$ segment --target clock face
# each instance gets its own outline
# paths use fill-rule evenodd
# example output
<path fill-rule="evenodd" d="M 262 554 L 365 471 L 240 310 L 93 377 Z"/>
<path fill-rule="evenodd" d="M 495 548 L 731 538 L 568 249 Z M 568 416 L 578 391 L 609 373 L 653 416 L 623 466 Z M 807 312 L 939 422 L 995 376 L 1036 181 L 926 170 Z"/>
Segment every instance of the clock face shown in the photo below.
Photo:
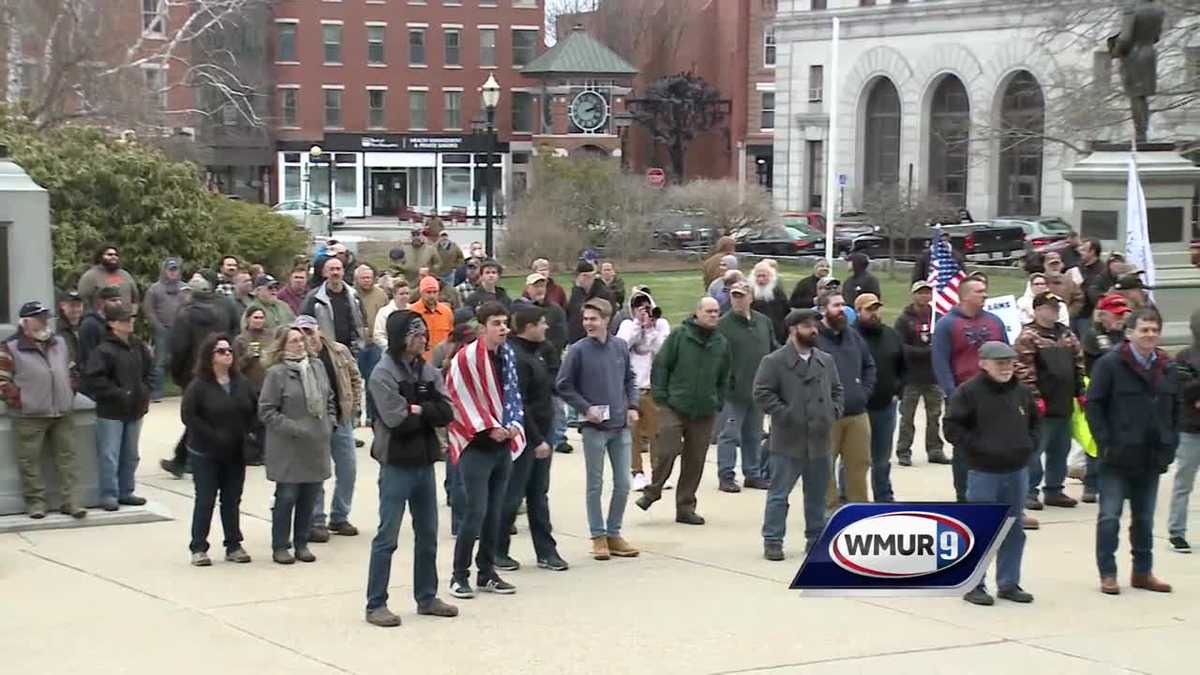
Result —
<path fill-rule="evenodd" d="M 605 124 L 608 118 L 608 103 L 599 93 L 592 91 L 584 91 L 577 95 L 572 101 L 569 112 L 571 120 L 575 126 L 586 132 L 591 132 L 601 129 Z"/>

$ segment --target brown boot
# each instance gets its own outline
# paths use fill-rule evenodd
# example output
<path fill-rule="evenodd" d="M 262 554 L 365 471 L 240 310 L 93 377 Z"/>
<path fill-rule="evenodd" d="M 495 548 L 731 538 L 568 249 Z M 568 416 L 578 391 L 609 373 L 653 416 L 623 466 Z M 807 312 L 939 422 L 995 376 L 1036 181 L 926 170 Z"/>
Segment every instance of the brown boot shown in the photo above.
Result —
<path fill-rule="evenodd" d="M 1120 593 L 1120 588 L 1115 576 L 1107 576 L 1101 578 L 1100 590 L 1103 594 L 1116 595 Z"/>
<path fill-rule="evenodd" d="M 1133 574 L 1131 577 L 1131 586 L 1140 589 L 1163 593 L 1169 593 L 1173 591 L 1171 585 L 1158 579 L 1151 573 L 1145 574 Z"/>
<path fill-rule="evenodd" d="M 1038 530 L 1040 527 L 1040 523 L 1037 519 L 1030 516 L 1024 515 L 1022 518 L 1022 528 L 1026 530 Z"/>
<path fill-rule="evenodd" d="M 640 551 L 632 546 L 621 537 L 607 537 L 607 548 L 611 555 L 617 557 L 637 557 Z"/>
<path fill-rule="evenodd" d="M 592 538 L 592 554 L 595 560 L 608 560 L 610 557 L 610 552 L 608 542 L 608 538 L 604 536 L 600 536 Z"/>

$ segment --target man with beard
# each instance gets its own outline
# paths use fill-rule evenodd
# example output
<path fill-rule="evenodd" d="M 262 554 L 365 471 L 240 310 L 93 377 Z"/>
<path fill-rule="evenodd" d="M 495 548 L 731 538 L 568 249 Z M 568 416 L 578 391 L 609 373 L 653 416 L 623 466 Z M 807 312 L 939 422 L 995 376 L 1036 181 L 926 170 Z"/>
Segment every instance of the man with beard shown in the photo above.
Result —
<path fill-rule="evenodd" d="M 1086 301 L 1086 296 L 1071 276 L 1065 272 L 1066 267 L 1060 255 L 1055 252 L 1048 252 L 1045 257 L 1044 262 L 1046 283 L 1050 291 L 1057 295 L 1067 307 L 1069 316 L 1073 322 L 1079 315 Z"/>
<path fill-rule="evenodd" d="M 869 259 L 867 255 L 861 252 L 852 254 L 849 258 L 852 271 L 851 275 L 846 279 L 842 286 L 846 305 L 857 306 L 856 300 L 859 294 L 868 293 L 881 297 L 880 283 L 876 277 L 868 271 Z"/>
<path fill-rule="evenodd" d="M 218 267 L 216 285 L 214 291 L 218 296 L 222 296 L 228 298 L 233 298 L 235 290 L 235 276 L 240 266 L 240 262 L 236 256 L 226 255 L 220 259 Z"/>
<path fill-rule="evenodd" d="M 1089 238 L 1082 241 L 1077 248 L 1079 261 L 1076 267 L 1078 285 L 1084 292 L 1084 301 L 1079 311 L 1079 315 L 1072 321 L 1072 330 L 1081 338 L 1086 332 L 1091 322 L 1096 303 L 1100 296 L 1092 293 L 1091 288 L 1093 283 L 1098 276 L 1104 272 L 1104 264 L 1100 259 L 1102 248 L 1100 240 L 1093 238 Z"/>
<path fill-rule="evenodd" d="M 58 304 L 58 316 L 55 326 L 55 333 L 63 338 L 67 345 L 72 363 L 77 363 L 80 323 L 83 317 L 83 304 L 81 296 L 75 291 L 69 291 L 61 295 Z"/>
<path fill-rule="evenodd" d="M 290 325 L 295 318 L 288 304 L 278 298 L 279 290 L 279 283 L 274 277 L 265 274 L 258 277 L 254 283 L 254 290 L 255 298 L 251 306 L 262 310 L 264 315 L 264 328 L 271 336 L 280 327 Z"/>
<path fill-rule="evenodd" d="M 934 376 L 931 358 L 931 345 L 933 325 L 932 304 L 933 284 L 924 280 L 914 282 L 911 289 L 913 302 L 903 310 L 894 327 L 902 340 L 905 365 L 904 385 L 900 407 L 900 429 L 896 452 L 899 466 L 912 466 L 911 449 L 915 434 L 914 419 L 918 402 L 923 402 L 925 411 L 925 449 L 929 464 L 949 464 L 950 460 L 943 452 L 940 432 L 943 396 Z"/>
<path fill-rule="evenodd" d="M 421 228 L 414 228 L 411 232 L 411 241 L 402 247 L 403 255 L 396 263 L 396 270 L 403 274 L 411 287 L 416 287 L 420 278 L 420 270 L 425 269 L 431 273 L 435 273 L 441 268 L 442 262 L 435 245 L 429 247 Z"/>
<path fill-rule="evenodd" d="M 870 430 L 871 482 L 874 502 L 895 502 L 890 476 L 890 462 L 896 418 L 896 398 L 900 394 L 906 373 L 902 342 L 897 331 L 882 322 L 883 303 L 872 293 L 863 293 L 858 296 L 855 305 L 858 316 L 855 326 L 865 342 L 875 363 L 876 380 L 874 388 L 866 404 Z"/>
<path fill-rule="evenodd" d="M 298 267 L 291 272 L 287 286 L 278 292 L 278 299 L 287 304 L 293 315 L 299 314 L 308 292 L 308 274 L 306 268 Z"/>
<path fill-rule="evenodd" d="M 464 301 L 475 293 L 479 286 L 481 271 L 482 258 L 478 258 L 470 257 L 465 260 L 463 268 L 463 279 L 455 286 L 455 290 L 459 297 Z"/>
<path fill-rule="evenodd" d="M 867 345 L 859 333 L 848 325 L 843 296 L 835 291 L 818 297 L 818 309 L 822 315 L 822 323 L 818 333 L 816 346 L 833 357 L 843 389 L 844 406 L 841 417 L 833 422 L 831 431 L 832 457 L 835 466 L 839 456 L 845 469 L 845 491 L 847 500 L 852 503 L 868 503 L 867 476 L 870 465 L 871 428 L 865 405 L 875 389 L 876 367 Z M 834 473 L 828 476 L 829 486 L 826 499 L 829 510 L 835 508 L 838 502 L 838 491 Z"/>
<path fill-rule="evenodd" d="M 104 312 L 109 307 L 123 304 L 119 288 L 112 286 L 100 289 L 96 294 L 96 300 L 92 303 L 92 311 L 83 317 L 79 327 L 76 359 L 75 364 L 81 369 L 86 364 L 91 352 L 102 342 L 107 331 L 107 324 L 104 318 Z"/>
<path fill-rule="evenodd" d="M 728 390 L 725 395 L 725 403 L 719 418 L 718 465 L 719 490 L 732 493 L 742 491 L 735 479 L 737 448 L 741 447 L 742 469 L 745 487 L 749 489 L 764 489 L 768 488 L 767 470 L 760 454 L 763 428 L 762 413 L 752 400 L 752 384 L 760 362 L 778 346 L 771 320 L 763 314 L 753 309 L 750 288 L 746 283 L 738 283 L 731 290 L 731 310 L 719 320 L 718 329 L 728 343 L 731 364 Z"/>
<path fill-rule="evenodd" d="M 180 266 L 177 258 L 167 258 L 162 265 L 159 280 L 152 285 L 147 292 L 143 312 L 151 327 L 154 350 L 154 361 L 151 376 L 151 401 L 161 401 L 164 396 L 165 378 L 170 355 L 169 338 L 170 331 L 179 310 L 186 301 L 186 295 L 183 291 L 184 285 L 180 279 Z"/>
<path fill-rule="evenodd" d="M 777 345 L 786 342 L 786 329 L 784 321 L 790 309 L 788 298 L 779 285 L 777 269 L 769 261 L 765 260 L 756 264 L 753 269 L 753 301 L 750 308 L 764 315 L 771 321 Z"/>
<path fill-rule="evenodd" d="M 94 306 L 100 289 L 115 286 L 119 291 L 119 296 L 123 303 L 136 313 L 136 308 L 140 298 L 137 284 L 133 276 L 126 270 L 121 267 L 121 256 L 118 248 L 107 244 L 98 251 L 94 260 L 94 265 L 81 276 L 77 289 L 87 306 Z"/>
<path fill-rule="evenodd" d="M 465 262 L 465 257 L 461 248 L 452 240 L 447 232 L 443 230 L 437 235 L 436 251 L 440 261 L 439 269 L 430 271 L 449 283 L 452 274 Z"/>
<path fill-rule="evenodd" d="M 753 386 L 754 400 L 765 413 L 771 416 L 772 435 L 768 452 L 771 480 L 768 490 L 762 528 L 765 559 L 778 562 L 784 559 L 783 546 L 789 507 L 789 494 L 801 479 L 805 521 L 806 551 L 824 529 L 826 494 L 833 463 L 830 454 L 830 428 L 843 413 L 843 390 L 833 358 L 816 347 L 821 315 L 814 309 L 795 309 L 784 319 L 790 335 L 787 343 L 763 359 L 757 371 Z"/>
<path fill-rule="evenodd" d="M 596 268 L 592 263 L 581 259 L 576 266 L 576 281 L 566 308 L 568 324 L 568 343 L 572 344 L 582 339 L 585 335 L 582 319 L 584 304 L 594 299 L 603 299 L 612 306 L 612 298 L 602 281 L 596 278 Z"/>

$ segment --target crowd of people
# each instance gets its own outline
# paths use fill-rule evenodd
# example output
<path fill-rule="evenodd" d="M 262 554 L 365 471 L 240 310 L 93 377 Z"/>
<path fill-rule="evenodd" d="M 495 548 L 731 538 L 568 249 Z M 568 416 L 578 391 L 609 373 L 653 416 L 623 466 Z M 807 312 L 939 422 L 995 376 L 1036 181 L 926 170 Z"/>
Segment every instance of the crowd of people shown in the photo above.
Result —
<path fill-rule="evenodd" d="M 896 501 L 890 465 L 912 466 L 917 408 L 925 413 L 924 451 L 930 464 L 951 464 L 955 500 L 1006 503 L 1016 520 L 996 556 L 998 597 L 1027 604 L 1034 597 L 1019 586 L 1025 531 L 1039 528 L 1027 511 L 1077 506 L 1065 488 L 1073 437 L 1087 447 L 1082 502 L 1099 502 L 1096 555 L 1103 593 L 1119 593 L 1114 556 L 1123 504 L 1130 501 L 1134 588 L 1170 591 L 1152 572 L 1152 527 L 1159 476 L 1179 457 L 1169 523 L 1170 547 L 1188 553 L 1185 512 L 1200 458 L 1200 310 L 1191 319 L 1198 345 L 1172 357 L 1158 347 L 1162 323 L 1137 270 L 1093 239 L 1028 262 L 1029 284 L 1019 306 L 1026 322 L 1012 346 L 1002 320 L 985 310 L 989 279 L 979 272 L 962 279 L 954 309 L 935 317 L 932 300 L 939 287 L 921 264 L 914 271 L 910 298 L 892 327 L 883 322 L 884 295 L 865 255 L 852 255 L 850 276 L 840 283 L 822 261 L 787 294 L 774 260 L 761 260 L 745 275 L 728 237 L 705 262 L 694 312 L 672 328 L 647 286 L 626 287 L 614 263 L 587 255 L 574 262 L 571 289 L 555 284 L 548 259 L 532 260 L 518 294 L 500 285 L 504 267 L 472 242 L 466 254 L 443 232 L 427 226 L 389 254 L 390 268 L 358 264 L 344 245 L 329 241 L 290 270 L 283 281 L 230 255 L 184 279 L 182 260 L 164 259 L 159 280 L 142 293 L 114 246 L 103 247 L 74 290 L 59 295 L 57 312 L 35 300 L 20 307 L 19 331 L 0 344 L 0 390 L 14 419 L 26 505 L 31 519 L 47 514 L 40 456 L 53 454 L 63 495 L 62 512 L 83 519 L 69 422 L 77 390 L 94 400 L 101 504 L 107 510 L 146 503 L 135 491 L 141 423 L 152 402 L 163 399 L 168 375 L 182 390 L 182 435 L 162 469 L 195 482 L 190 563 L 209 567 L 209 530 L 218 502 L 226 561 L 248 564 L 238 517 L 247 465 L 262 465 L 274 487 L 271 559 L 281 565 L 316 561 L 311 545 L 360 533 L 351 521 L 357 477 L 356 427 L 372 428 L 370 454 L 380 465 L 379 524 L 371 545 L 365 616 L 372 625 L 398 626 L 387 592 L 400 523 L 410 510 L 414 535 L 414 596 L 419 613 L 450 618 L 459 610 L 438 597 L 437 545 L 439 493 L 433 465 L 446 460 L 444 490 L 455 540 L 449 594 L 458 599 L 517 590 L 498 573 L 521 568 L 511 549 L 516 519 L 524 507 L 538 568 L 567 571 L 553 535 L 548 497 L 553 455 L 573 452 L 566 429 L 578 427 L 586 473 L 585 504 L 593 558 L 636 557 L 640 551 L 621 534 L 630 492 L 645 511 L 674 487 L 676 523 L 704 526 L 697 496 L 709 447 L 716 443 L 720 491 L 764 490 L 763 556 L 783 561 L 789 497 L 801 483 L 806 551 L 840 503 Z M 964 598 L 981 606 L 995 602 L 982 583 Z M 148 321 L 149 346 L 138 337 L 136 318 Z"/>

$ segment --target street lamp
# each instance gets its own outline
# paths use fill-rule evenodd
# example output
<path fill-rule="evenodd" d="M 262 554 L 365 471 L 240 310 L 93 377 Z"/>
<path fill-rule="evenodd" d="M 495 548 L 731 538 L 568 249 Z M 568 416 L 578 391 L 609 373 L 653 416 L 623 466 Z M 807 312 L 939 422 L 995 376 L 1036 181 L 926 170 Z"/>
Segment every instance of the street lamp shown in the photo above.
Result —
<path fill-rule="evenodd" d="M 493 74 L 489 74 L 488 78 L 481 88 L 482 100 L 486 115 L 486 141 L 485 148 L 486 154 L 483 184 L 485 192 L 485 252 L 491 258 L 495 258 L 494 241 L 494 225 L 493 220 L 494 202 L 493 191 L 490 184 L 491 180 L 492 161 L 496 145 L 495 112 L 500 99 L 501 89 Z"/>
<path fill-rule="evenodd" d="M 327 235 L 332 236 L 334 198 L 333 189 L 335 161 L 333 153 L 326 154 L 319 145 L 314 145 L 309 149 L 310 160 L 310 164 L 325 163 L 327 166 L 327 195 L 328 199 L 327 222 Z M 310 193 L 311 191 L 311 178 L 312 170 L 310 167 Z"/>

